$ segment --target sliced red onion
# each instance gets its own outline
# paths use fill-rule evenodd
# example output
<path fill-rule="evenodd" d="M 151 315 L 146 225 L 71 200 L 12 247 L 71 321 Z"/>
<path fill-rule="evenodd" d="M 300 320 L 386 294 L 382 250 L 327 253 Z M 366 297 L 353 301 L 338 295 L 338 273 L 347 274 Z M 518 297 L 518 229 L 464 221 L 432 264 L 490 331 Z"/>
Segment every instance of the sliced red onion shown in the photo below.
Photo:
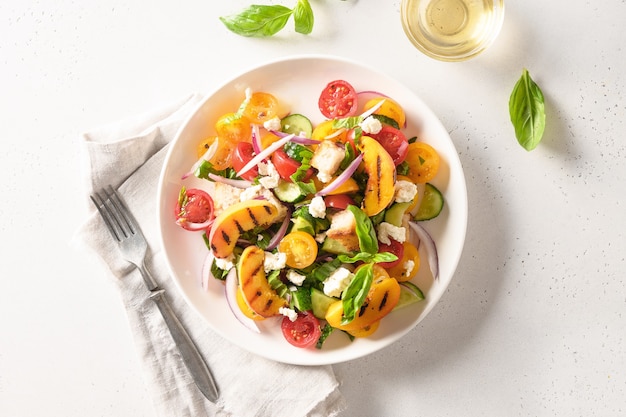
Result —
<path fill-rule="evenodd" d="M 434 241 L 428 232 L 419 223 L 412 221 L 408 221 L 409 225 L 411 228 L 417 235 L 420 240 L 420 243 L 424 243 L 428 258 L 428 261 L 431 272 L 434 279 L 438 279 L 439 275 L 439 268 L 438 255 L 436 245 Z"/>
<path fill-rule="evenodd" d="M 284 220 L 276 234 L 272 238 L 268 243 L 267 250 L 272 250 L 276 248 L 285 235 L 291 220 L 291 212 L 292 211 L 288 210 Z"/>
<path fill-rule="evenodd" d="M 259 154 L 262 150 L 262 146 L 260 134 L 260 129 L 258 125 L 254 124 L 252 126 L 252 142 L 253 150 L 255 154 Z"/>
<path fill-rule="evenodd" d="M 208 176 L 211 180 L 232 186 L 232 187 L 245 189 L 252 186 L 252 182 L 244 180 L 239 180 L 226 178 L 216 174 L 210 173 L 209 172 Z"/>
<path fill-rule="evenodd" d="M 360 163 L 363 158 L 363 154 L 359 154 L 342 173 L 329 184 L 321 190 L 316 193 L 316 196 L 323 196 L 334 191 L 335 190 L 352 176 L 358 167 Z"/>
<path fill-rule="evenodd" d="M 260 333 L 260 331 L 254 320 L 250 319 L 249 317 L 245 316 L 239 307 L 237 302 L 238 280 L 236 268 L 232 268 L 227 275 L 225 285 L 225 294 L 228 305 L 236 318 L 246 327 L 253 332 Z"/>
<path fill-rule="evenodd" d="M 291 140 L 292 142 L 304 145 L 312 145 L 322 143 L 318 140 L 312 139 L 300 136 L 294 135 L 293 136 Z M 282 138 L 293 134 L 288 134 L 284 132 L 275 130 L 270 130 L 270 133 Z"/>
<path fill-rule="evenodd" d="M 196 170 L 200 167 L 200 165 L 206 161 L 209 161 L 214 155 L 217 149 L 218 145 L 218 141 L 216 139 L 212 144 L 207 150 L 192 166 L 188 172 L 183 175 L 181 179 L 185 179 L 190 176 L 194 174 Z"/>
<path fill-rule="evenodd" d="M 346 131 L 346 129 L 345 128 L 341 128 L 323 138 L 326 139 L 331 139 L 336 137 L 340 135 Z"/>
<path fill-rule="evenodd" d="M 259 153 L 248 162 L 237 174 L 239 177 L 247 172 L 254 167 L 258 165 L 258 163 L 264 160 L 274 152 L 283 146 L 292 139 L 295 135 L 291 134 L 284 137 L 275 142 Z"/>
<path fill-rule="evenodd" d="M 201 272 L 201 287 L 206 291 L 209 287 L 209 281 L 216 278 L 212 275 L 211 269 L 214 261 L 214 257 L 213 252 L 209 251 L 204 261 Z"/>
<path fill-rule="evenodd" d="M 371 98 L 376 98 L 380 97 L 384 98 L 388 98 L 388 96 L 383 93 L 377 91 L 371 90 L 364 90 L 366 91 L 361 91 L 357 93 L 359 97 L 364 97 L 371 96 Z"/>
<path fill-rule="evenodd" d="M 387 99 L 383 99 L 377 103 L 373 107 L 361 114 L 360 118 L 361 116 L 364 120 L 365 119 L 371 115 L 379 109 L 385 101 Z"/>
<path fill-rule="evenodd" d="M 183 219 L 177 219 L 176 222 L 179 226 L 183 227 L 190 231 L 199 231 L 207 229 L 213 223 L 214 219 L 215 218 L 212 218 L 204 222 L 198 223 L 196 223 L 190 222 Z"/>

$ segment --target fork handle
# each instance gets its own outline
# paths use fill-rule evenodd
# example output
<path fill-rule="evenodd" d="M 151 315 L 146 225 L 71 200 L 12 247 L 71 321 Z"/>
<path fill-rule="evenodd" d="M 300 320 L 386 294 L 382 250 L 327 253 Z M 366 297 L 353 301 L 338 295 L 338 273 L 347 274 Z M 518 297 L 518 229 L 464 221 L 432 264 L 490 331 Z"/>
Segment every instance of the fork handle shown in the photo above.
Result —
<path fill-rule="evenodd" d="M 197 348 L 170 306 L 165 297 L 163 289 L 159 289 L 152 292 L 150 297 L 155 303 L 159 309 L 180 352 L 184 363 L 192 376 L 195 383 L 199 389 L 208 400 L 215 403 L 219 396 L 215 382 L 208 367 Z"/>

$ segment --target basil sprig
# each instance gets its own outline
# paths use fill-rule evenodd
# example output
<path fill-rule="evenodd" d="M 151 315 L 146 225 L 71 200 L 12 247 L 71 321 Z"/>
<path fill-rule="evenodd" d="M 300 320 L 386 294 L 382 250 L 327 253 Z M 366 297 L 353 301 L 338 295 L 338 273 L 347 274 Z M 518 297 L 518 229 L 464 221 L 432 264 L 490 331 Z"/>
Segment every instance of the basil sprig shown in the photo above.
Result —
<path fill-rule="evenodd" d="M 372 221 L 361 209 L 353 205 L 350 205 L 346 208 L 354 215 L 356 222 L 356 232 L 359 242 L 360 252 L 353 256 L 340 255 L 336 258 L 343 263 L 349 263 L 364 262 L 364 264 L 357 269 L 355 275 L 346 289 L 342 292 L 342 300 L 343 312 L 341 324 L 346 324 L 352 321 L 362 306 L 371 287 L 373 279 L 373 264 L 380 262 L 391 262 L 397 260 L 397 256 L 388 252 L 378 253 L 379 247 L 377 238 Z"/>
<path fill-rule="evenodd" d="M 347 208 L 354 216 L 356 221 L 356 232 L 361 252 L 365 252 L 371 254 L 376 254 L 378 251 L 378 239 L 372 223 L 369 217 L 359 208 L 353 205 L 348 205 Z"/>
<path fill-rule="evenodd" d="M 239 35 L 249 37 L 266 37 L 273 36 L 285 27 L 291 15 L 294 15 L 295 28 L 296 32 L 303 34 L 308 34 L 312 32 L 314 21 L 314 17 L 313 12 L 308 0 L 298 0 L 293 9 L 287 7 L 282 5 L 251 5 L 237 14 L 219 17 L 223 24 L 231 31 Z"/>
<path fill-rule="evenodd" d="M 509 102 L 509 110 L 511 121 L 515 129 L 515 134 L 519 144 L 528 151 L 533 150 L 540 142 L 544 133 L 546 116 L 545 111 L 544 97 L 542 92 L 538 85 L 532 80 L 527 69 L 524 69 L 511 94 Z"/>
<path fill-rule="evenodd" d="M 342 296 L 343 316 L 340 324 L 344 325 L 349 323 L 353 320 L 363 304 L 370 289 L 373 279 L 373 263 L 363 264 L 356 272 L 355 275 L 347 288 L 343 291 Z"/>

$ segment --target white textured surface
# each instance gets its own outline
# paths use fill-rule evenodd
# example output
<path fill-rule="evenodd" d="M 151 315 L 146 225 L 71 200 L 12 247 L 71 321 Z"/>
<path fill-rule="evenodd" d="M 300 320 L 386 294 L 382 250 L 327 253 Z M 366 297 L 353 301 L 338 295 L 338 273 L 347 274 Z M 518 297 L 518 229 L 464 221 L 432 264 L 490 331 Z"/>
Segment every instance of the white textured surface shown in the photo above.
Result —
<path fill-rule="evenodd" d="M 82 131 L 167 103 L 195 91 L 206 92 L 228 77 L 262 60 L 299 53 L 331 53 L 366 62 L 407 84 L 430 105 L 450 131 L 467 174 L 470 214 L 466 246 L 456 276 L 439 305 L 413 332 L 390 348 L 369 357 L 334 366 L 350 406 L 345 416 L 503 416 L 620 416 L 626 414 L 626 260 L 626 140 L 626 50 L 623 45 L 624 1 L 508 1 L 504 27 L 494 46 L 479 58 L 463 63 L 440 63 L 417 53 L 405 39 L 399 21 L 399 0 L 311 1 L 317 15 L 312 36 L 297 35 L 289 28 L 272 40 L 246 39 L 227 33 L 216 17 L 236 11 L 250 2 L 172 1 L 45 2 L 25 0 L 18 2 L 0 1 L 0 121 L 4 149 L 0 157 L 0 254 L 0 416 L 153 415 L 118 298 L 108 280 L 67 245 L 85 209 L 78 179 L 77 135 Z M 543 143 L 530 154 L 517 145 L 508 117 L 508 96 L 523 67 L 527 67 L 546 95 L 548 123 Z"/>

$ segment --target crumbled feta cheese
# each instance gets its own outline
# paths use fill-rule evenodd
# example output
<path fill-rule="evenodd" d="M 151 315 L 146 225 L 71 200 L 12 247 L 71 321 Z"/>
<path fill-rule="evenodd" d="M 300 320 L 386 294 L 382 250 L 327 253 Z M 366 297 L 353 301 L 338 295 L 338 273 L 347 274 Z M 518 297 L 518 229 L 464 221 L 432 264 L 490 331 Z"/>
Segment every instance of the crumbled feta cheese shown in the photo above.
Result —
<path fill-rule="evenodd" d="M 409 277 L 415 266 L 415 262 L 412 260 L 407 260 L 403 265 L 405 271 L 403 275 L 407 277 Z"/>
<path fill-rule="evenodd" d="M 318 145 L 310 162 L 311 166 L 318 170 L 318 179 L 323 183 L 329 182 L 332 177 L 339 168 L 345 156 L 345 149 L 336 145 L 334 141 L 324 140 Z"/>
<path fill-rule="evenodd" d="M 337 269 L 324 280 L 323 285 L 323 291 L 326 295 L 339 298 L 341 294 L 350 283 L 354 276 L 354 274 L 344 267 L 341 267 Z"/>
<path fill-rule="evenodd" d="M 260 162 L 258 165 L 258 173 L 262 176 L 259 180 L 260 184 L 267 189 L 269 189 L 277 187 L 279 183 L 281 177 L 276 168 L 270 160 L 265 162 Z"/>
<path fill-rule="evenodd" d="M 382 129 L 382 125 L 379 120 L 372 116 L 368 116 L 367 118 L 362 121 L 359 125 L 365 134 L 375 134 L 379 133 Z"/>
<path fill-rule="evenodd" d="M 306 278 L 306 276 L 300 274 L 293 270 L 289 270 L 287 274 L 287 278 L 289 281 L 297 286 L 301 286 Z"/>
<path fill-rule="evenodd" d="M 318 171 L 317 176 L 317 177 L 320 181 L 321 182 L 325 184 L 330 182 L 332 178 L 332 174 L 329 174 L 324 171 Z"/>
<path fill-rule="evenodd" d="M 284 316 L 289 318 L 290 321 L 295 322 L 298 316 L 298 313 L 294 310 L 290 308 L 284 307 L 280 307 L 279 309 L 279 313 Z"/>
<path fill-rule="evenodd" d="M 286 264 L 286 254 L 279 252 L 275 254 L 271 252 L 266 251 L 264 261 L 264 269 L 266 273 L 268 273 L 273 270 L 278 270 L 284 268 Z"/>
<path fill-rule="evenodd" d="M 271 130 L 280 131 L 282 127 L 280 118 L 276 116 L 276 117 L 272 118 L 268 120 L 263 123 L 263 127 L 267 130 Z"/>
<path fill-rule="evenodd" d="M 378 227 L 378 240 L 382 243 L 387 245 L 391 244 L 391 239 L 395 240 L 401 243 L 406 240 L 406 229 L 403 227 L 398 227 L 386 222 L 381 222 Z"/>
<path fill-rule="evenodd" d="M 323 219 L 326 215 L 326 206 L 324 200 L 321 196 L 315 196 L 311 201 L 309 208 L 309 212 L 313 217 Z"/>
<path fill-rule="evenodd" d="M 403 180 L 397 180 L 395 187 L 395 201 L 399 203 L 408 202 L 412 202 L 415 197 L 417 193 L 417 185 L 409 181 Z"/>
<path fill-rule="evenodd" d="M 319 243 L 323 243 L 326 238 L 326 232 L 320 232 L 313 238 Z"/>
<path fill-rule="evenodd" d="M 219 268 L 223 270 L 227 271 L 233 268 L 234 267 L 234 263 L 233 262 L 235 258 L 234 254 L 231 254 L 225 258 L 215 258 L 215 265 Z"/>
<path fill-rule="evenodd" d="M 215 181 L 213 191 L 210 195 L 213 197 L 215 214 L 217 216 L 224 210 L 236 203 L 240 201 L 242 189 L 234 187 L 230 185 L 222 183 L 216 182 Z"/>
<path fill-rule="evenodd" d="M 245 189 L 240 193 L 239 198 L 241 202 L 251 200 L 256 198 L 262 195 L 263 191 L 263 186 L 259 185 L 256 185 Z"/>

